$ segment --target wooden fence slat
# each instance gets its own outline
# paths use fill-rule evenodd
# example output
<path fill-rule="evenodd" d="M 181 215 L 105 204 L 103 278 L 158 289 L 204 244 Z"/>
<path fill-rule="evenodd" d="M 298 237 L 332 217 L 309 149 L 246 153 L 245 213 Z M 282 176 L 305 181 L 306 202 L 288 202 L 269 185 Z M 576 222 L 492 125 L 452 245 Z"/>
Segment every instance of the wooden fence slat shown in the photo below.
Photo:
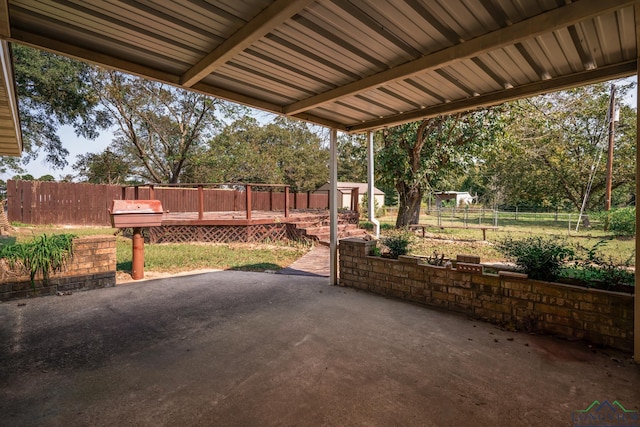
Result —
<path fill-rule="evenodd" d="M 123 193 L 121 186 L 72 183 L 7 180 L 8 220 L 28 224 L 61 224 L 106 226 L 110 225 L 109 210 L 113 200 L 123 198 L 132 200 L 134 196 L 134 189 L 128 186 Z M 155 187 L 155 197 L 162 202 L 164 209 L 173 212 L 198 212 L 198 192 L 196 188 L 164 187 Z M 235 211 L 244 211 L 246 207 L 246 193 L 235 189 L 215 188 L 204 188 L 204 212 Z M 273 189 L 257 191 L 252 189 L 252 210 L 271 211 L 285 211 L 285 193 L 280 189 Z M 299 209 L 310 208 L 326 208 L 328 204 L 328 194 L 311 194 L 300 193 L 295 196 L 289 195 L 289 209 L 295 204 Z M 149 187 L 139 187 L 138 192 L 139 199 L 147 199 L 150 194 Z"/>

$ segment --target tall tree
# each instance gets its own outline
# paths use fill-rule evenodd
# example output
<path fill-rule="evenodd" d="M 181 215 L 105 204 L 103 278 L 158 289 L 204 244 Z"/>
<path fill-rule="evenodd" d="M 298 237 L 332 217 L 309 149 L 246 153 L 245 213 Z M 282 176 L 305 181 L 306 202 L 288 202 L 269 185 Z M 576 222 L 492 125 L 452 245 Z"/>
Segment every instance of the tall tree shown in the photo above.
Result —
<path fill-rule="evenodd" d="M 130 164 L 133 173 L 148 182 L 163 183 L 176 183 L 181 181 L 183 173 L 192 161 L 197 149 L 218 132 L 222 125 L 222 118 L 232 116 L 240 109 L 224 101 L 207 96 L 116 72 L 105 71 L 98 74 L 95 83 L 101 102 L 118 128 L 110 148 L 115 153 Z"/>
<path fill-rule="evenodd" d="M 460 170 L 469 165 L 478 147 L 494 138 L 494 133 L 499 129 L 497 117 L 493 113 L 493 109 L 465 114 L 460 114 L 430 118 L 419 122 L 414 122 L 386 129 L 379 134 L 382 147 L 378 152 L 376 160 L 377 170 L 382 183 L 394 186 L 398 192 L 399 208 L 396 227 L 418 223 L 421 203 L 426 189 L 437 186 L 452 170 Z"/>
<path fill-rule="evenodd" d="M 26 164 L 43 152 L 47 164 L 59 169 L 67 165 L 68 150 L 64 146 L 57 133 L 60 126 L 69 125 L 73 127 L 77 135 L 90 139 L 96 138 L 100 130 L 109 126 L 109 118 L 99 107 L 99 102 L 92 85 L 92 77 L 97 69 L 85 63 L 17 44 L 12 44 L 12 50 L 24 148 L 24 153 L 21 159 L 17 158 L 3 157 L 0 163 L 0 168 L 21 171 L 21 164 Z"/>
<path fill-rule="evenodd" d="M 341 134 L 337 141 L 338 163 L 338 181 L 355 182 L 366 182 L 367 176 L 367 145 L 366 138 L 364 134 L 349 135 L 345 134 Z"/>
<path fill-rule="evenodd" d="M 302 191 L 313 190 L 328 180 L 328 152 L 321 138 L 307 123 L 280 117 L 265 125 L 260 125 L 256 119 L 245 117 L 230 124 L 218 135 L 210 141 L 208 149 L 201 151 L 189 174 L 191 180 L 211 182 L 245 182 L 283 184 L 289 184 L 293 191 Z"/>
<path fill-rule="evenodd" d="M 131 166 L 122 158 L 108 149 L 100 153 L 89 153 L 77 156 L 77 160 L 73 167 L 77 172 L 77 176 L 81 181 L 96 184 L 111 184 L 109 185 L 123 184 L 128 181 L 132 173 Z"/>
<path fill-rule="evenodd" d="M 486 181 L 493 181 L 504 196 L 504 203 L 518 206 L 556 207 L 566 203 L 576 209 L 580 209 L 586 196 L 590 180 L 594 176 L 586 207 L 591 210 L 604 206 L 606 171 L 606 149 L 608 133 L 608 112 L 610 84 L 602 83 L 549 94 L 511 103 L 507 111 L 510 117 L 505 138 L 500 141 L 486 157 L 485 173 Z M 629 189 L 635 180 L 636 114 L 632 108 L 622 105 L 615 135 L 613 187 L 615 199 L 620 202 L 629 197 Z M 623 96 L 632 86 L 618 82 L 618 94 Z"/>

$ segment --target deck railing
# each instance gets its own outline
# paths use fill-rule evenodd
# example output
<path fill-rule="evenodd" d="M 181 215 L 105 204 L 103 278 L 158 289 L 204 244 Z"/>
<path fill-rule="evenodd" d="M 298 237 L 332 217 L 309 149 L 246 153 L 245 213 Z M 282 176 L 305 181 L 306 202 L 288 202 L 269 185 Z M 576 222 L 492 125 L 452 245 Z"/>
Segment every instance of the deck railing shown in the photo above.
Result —
<path fill-rule="evenodd" d="M 277 184 L 242 183 L 191 183 L 189 184 L 148 184 L 132 186 L 123 186 L 121 198 L 126 199 L 159 199 L 163 204 L 163 208 L 171 212 L 198 212 L 198 219 L 204 219 L 205 212 L 244 211 L 247 219 L 251 221 L 252 211 L 279 211 L 284 213 L 284 217 L 288 217 L 291 209 L 328 209 L 328 194 L 318 194 L 317 192 L 291 193 L 289 185 Z"/>

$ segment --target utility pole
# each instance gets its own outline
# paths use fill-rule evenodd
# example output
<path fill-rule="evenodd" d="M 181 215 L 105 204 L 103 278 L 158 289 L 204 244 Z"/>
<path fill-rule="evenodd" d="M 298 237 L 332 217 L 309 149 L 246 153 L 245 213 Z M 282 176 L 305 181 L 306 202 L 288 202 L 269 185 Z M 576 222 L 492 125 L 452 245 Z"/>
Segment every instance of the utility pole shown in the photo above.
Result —
<path fill-rule="evenodd" d="M 616 90 L 615 85 L 612 84 L 611 89 L 610 102 L 608 116 L 609 121 L 608 144 L 608 151 L 606 171 L 606 184 L 605 207 L 605 211 L 609 211 L 611 207 L 612 178 L 613 168 L 614 137 L 615 127 L 615 122 L 619 120 L 618 116 L 619 112 L 616 108 L 615 99 L 615 94 Z M 608 230 L 608 219 L 605 223 L 605 231 Z"/>

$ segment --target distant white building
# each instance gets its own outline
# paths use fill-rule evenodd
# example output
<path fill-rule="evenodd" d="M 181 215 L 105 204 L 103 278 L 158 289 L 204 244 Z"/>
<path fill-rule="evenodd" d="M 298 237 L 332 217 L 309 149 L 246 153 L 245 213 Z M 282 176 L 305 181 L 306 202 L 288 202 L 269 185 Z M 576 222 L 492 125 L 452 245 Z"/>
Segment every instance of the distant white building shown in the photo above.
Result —
<path fill-rule="evenodd" d="M 443 192 L 435 192 L 434 194 L 437 208 L 442 208 L 442 201 L 447 200 L 455 200 L 457 207 L 465 207 L 477 202 L 477 196 L 471 196 L 469 192 L 441 191 Z"/>
<path fill-rule="evenodd" d="M 363 202 L 363 197 L 368 191 L 368 183 L 344 182 L 337 182 L 338 192 L 338 208 L 351 209 L 351 193 L 353 188 L 358 188 L 358 203 L 360 206 Z M 375 198 L 374 206 L 376 205 L 381 207 L 384 206 L 384 192 L 374 187 L 374 200 Z M 314 193 L 326 193 L 331 187 L 328 182 L 317 189 Z"/>

